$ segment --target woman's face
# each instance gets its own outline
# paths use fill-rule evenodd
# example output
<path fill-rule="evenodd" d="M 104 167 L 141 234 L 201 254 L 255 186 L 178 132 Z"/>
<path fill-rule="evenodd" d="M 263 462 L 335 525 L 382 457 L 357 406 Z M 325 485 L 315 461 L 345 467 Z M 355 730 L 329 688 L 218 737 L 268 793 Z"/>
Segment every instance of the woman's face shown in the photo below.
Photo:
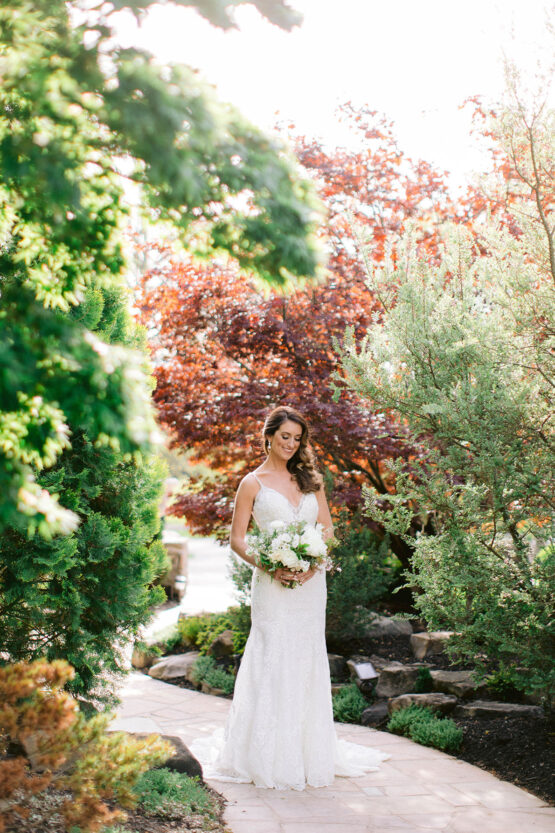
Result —
<path fill-rule="evenodd" d="M 289 460 L 296 452 L 299 448 L 302 436 L 302 427 L 297 423 L 291 420 L 285 420 L 277 430 L 274 435 L 270 437 L 271 450 L 275 455 L 284 460 Z"/>

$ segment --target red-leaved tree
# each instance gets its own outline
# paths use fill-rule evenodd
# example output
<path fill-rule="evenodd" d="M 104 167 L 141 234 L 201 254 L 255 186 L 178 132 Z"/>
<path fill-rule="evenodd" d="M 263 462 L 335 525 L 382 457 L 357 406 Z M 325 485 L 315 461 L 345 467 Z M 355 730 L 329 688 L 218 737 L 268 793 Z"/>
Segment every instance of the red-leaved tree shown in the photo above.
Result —
<path fill-rule="evenodd" d="M 321 467 L 331 475 L 331 508 L 360 506 L 362 484 L 370 483 L 385 496 L 396 488 L 384 462 L 397 456 L 409 461 L 422 450 L 407 441 L 403 426 L 386 413 L 369 411 L 346 389 L 335 402 L 330 384 L 339 367 L 333 341 L 343 337 L 346 327 L 352 327 L 357 337 L 363 336 L 373 315 L 380 315 L 380 304 L 367 287 L 357 252 L 356 227 L 372 238 L 376 263 L 383 258 L 387 241 L 395 238 L 411 220 L 423 248 L 433 256 L 437 242 L 435 224 L 448 216 L 468 222 L 468 206 L 454 206 L 444 176 L 423 161 L 413 162 L 398 149 L 390 124 L 370 111 L 355 112 L 348 104 L 342 112 L 361 136 L 361 150 L 326 152 L 319 144 L 297 137 L 294 143 L 299 160 L 316 181 L 328 209 L 328 221 L 321 234 L 329 255 L 328 279 L 288 294 L 279 289 L 262 290 L 254 283 L 248 283 L 231 262 L 204 263 L 168 258 L 145 274 L 137 304 L 150 333 L 157 385 L 154 395 L 161 419 L 171 434 L 173 445 L 190 450 L 193 460 L 203 461 L 220 476 L 208 484 L 192 480 L 190 491 L 176 502 L 173 512 L 185 516 L 192 530 L 205 533 L 223 532 L 229 525 L 234 492 L 240 479 L 263 460 L 259 432 L 268 409 L 286 403 L 304 412 L 313 427 L 313 443 Z M 407 566 L 411 551 L 401 539 L 392 538 L 392 549 Z"/>

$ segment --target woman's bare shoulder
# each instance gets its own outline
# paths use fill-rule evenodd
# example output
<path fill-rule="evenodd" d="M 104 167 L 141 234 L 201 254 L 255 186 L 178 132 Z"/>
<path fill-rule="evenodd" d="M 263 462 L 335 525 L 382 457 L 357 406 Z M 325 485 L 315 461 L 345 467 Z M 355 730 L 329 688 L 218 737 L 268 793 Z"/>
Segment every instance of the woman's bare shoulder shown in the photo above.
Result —
<path fill-rule="evenodd" d="M 260 484 L 257 479 L 257 476 L 255 472 L 250 472 L 241 479 L 238 489 L 238 495 L 240 493 L 246 497 L 254 497 L 260 488 Z"/>

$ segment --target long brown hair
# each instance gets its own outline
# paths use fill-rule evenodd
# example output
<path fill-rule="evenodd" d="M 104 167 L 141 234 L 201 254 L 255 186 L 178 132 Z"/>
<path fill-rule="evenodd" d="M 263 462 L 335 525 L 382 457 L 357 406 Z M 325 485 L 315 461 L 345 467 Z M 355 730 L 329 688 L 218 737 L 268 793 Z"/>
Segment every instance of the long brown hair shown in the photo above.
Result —
<path fill-rule="evenodd" d="M 299 447 L 295 453 L 287 462 L 287 468 L 294 477 L 301 492 L 309 493 L 318 491 L 322 484 L 322 478 L 316 467 L 316 462 L 314 454 L 309 444 L 310 430 L 306 420 L 296 409 L 286 406 L 279 406 L 270 412 L 266 418 L 263 430 L 263 437 L 264 451 L 268 453 L 270 445 L 270 439 L 285 421 L 290 420 L 301 426 L 302 433 Z"/>

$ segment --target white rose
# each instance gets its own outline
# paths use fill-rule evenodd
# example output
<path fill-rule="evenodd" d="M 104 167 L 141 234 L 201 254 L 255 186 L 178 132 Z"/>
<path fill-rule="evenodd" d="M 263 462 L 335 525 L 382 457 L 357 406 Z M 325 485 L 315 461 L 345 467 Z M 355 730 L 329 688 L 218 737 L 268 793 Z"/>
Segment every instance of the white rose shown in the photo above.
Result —
<path fill-rule="evenodd" d="M 275 520 L 275 521 L 270 522 L 269 527 L 273 530 L 283 529 L 285 527 L 285 523 L 283 521 L 279 520 Z"/>
<path fill-rule="evenodd" d="M 296 554 L 289 548 L 284 548 L 279 551 L 280 552 L 276 554 L 278 562 L 279 560 L 286 568 L 298 570 L 299 566 L 299 560 Z"/>
<path fill-rule="evenodd" d="M 307 550 L 309 555 L 316 558 L 324 556 L 327 551 L 326 545 L 318 529 L 314 527 L 307 526 L 303 532 L 301 538 L 301 543 L 307 546 Z"/>
<path fill-rule="evenodd" d="M 303 572 L 307 572 L 310 568 L 311 565 L 309 561 L 302 559 L 299 562 L 301 571 Z"/>

